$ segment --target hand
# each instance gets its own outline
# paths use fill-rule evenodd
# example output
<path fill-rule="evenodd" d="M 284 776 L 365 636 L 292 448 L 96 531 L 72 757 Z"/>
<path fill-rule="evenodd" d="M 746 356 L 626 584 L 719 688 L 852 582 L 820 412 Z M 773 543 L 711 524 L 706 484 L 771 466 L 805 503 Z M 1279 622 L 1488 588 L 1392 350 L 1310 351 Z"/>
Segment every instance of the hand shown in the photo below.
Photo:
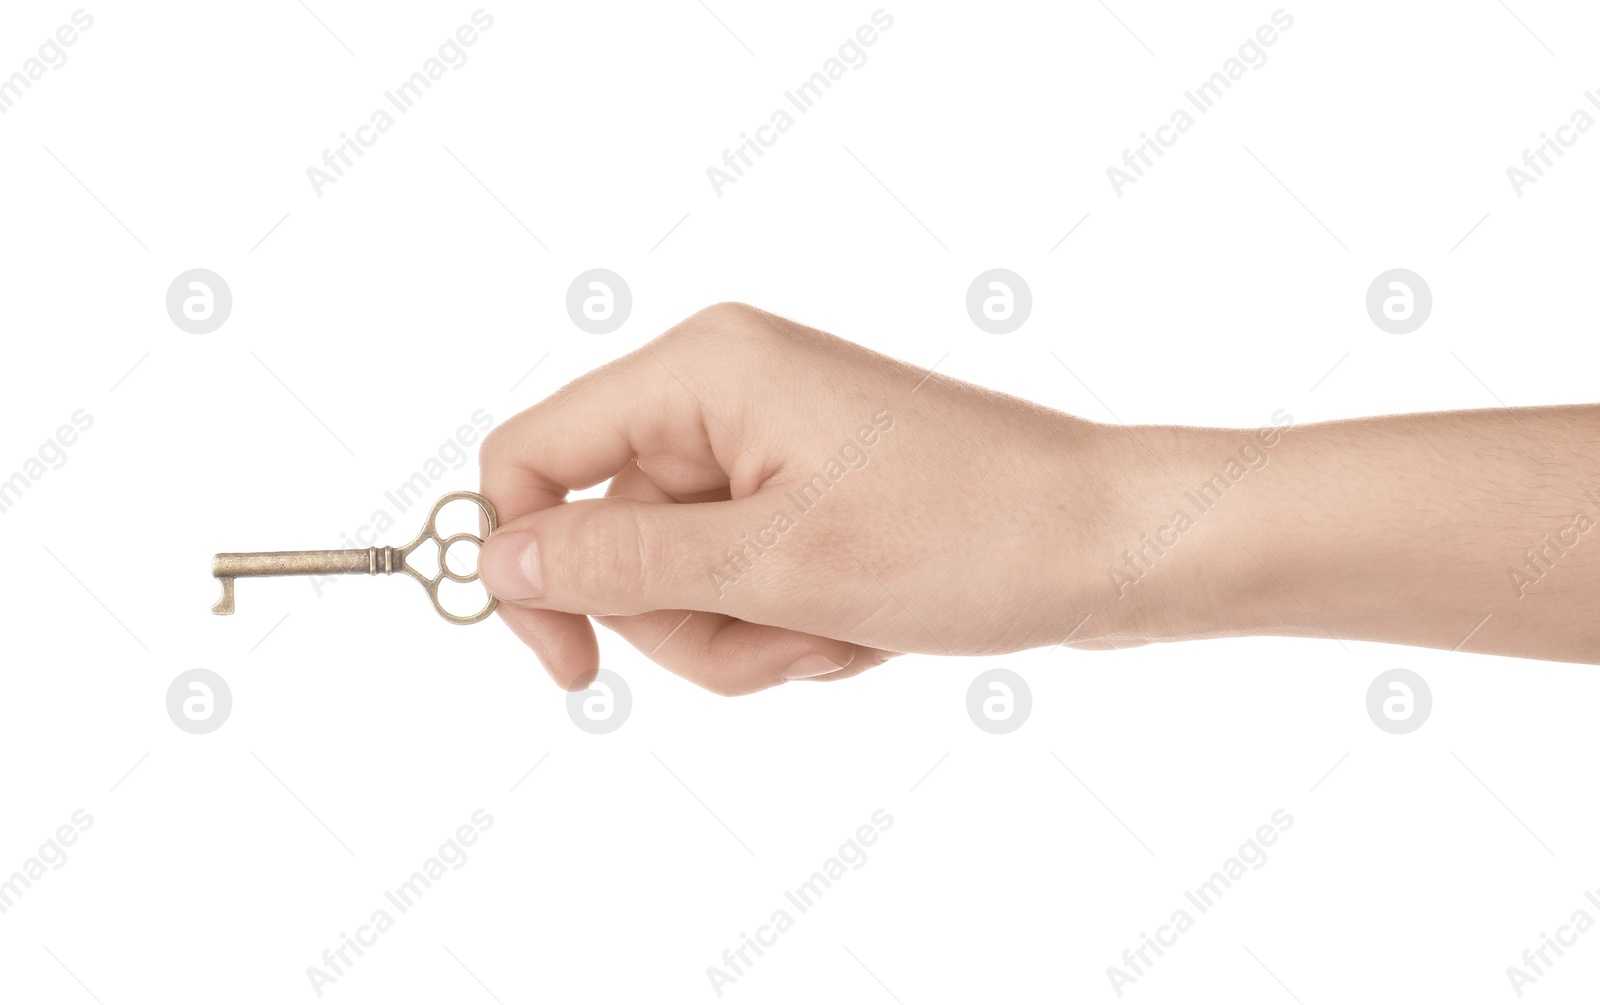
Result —
<path fill-rule="evenodd" d="M 483 489 L 505 521 L 484 547 L 479 568 L 506 621 L 566 689 L 587 687 L 599 662 L 590 614 L 664 666 L 720 694 L 744 694 L 793 679 L 840 680 L 907 652 L 978 655 L 1063 643 L 1077 649 L 1121 648 L 1157 641 L 1261 634 L 1368 640 L 1569 661 L 1600 662 L 1600 631 L 1589 614 L 1600 589 L 1600 461 L 1600 407 L 1576 406 L 1417 414 L 1297 426 L 1282 409 L 1261 430 L 1099 425 L 916 368 L 756 309 L 728 303 L 704 310 L 638 351 L 587 375 L 493 431 L 482 446 Z M 567 492 L 611 479 L 607 499 L 565 502 Z"/>
<path fill-rule="evenodd" d="M 1086 574 L 1081 555 L 1100 557 L 1099 518 L 1112 503 L 1101 426 L 937 375 L 746 305 L 722 304 L 703 310 L 644 347 L 577 380 L 494 430 L 481 448 L 482 490 L 501 514 L 501 527 L 484 546 L 479 568 L 506 621 L 564 688 L 587 688 L 599 663 L 590 616 L 595 616 L 659 664 L 719 694 L 746 694 L 796 678 L 832 680 L 854 675 L 900 653 L 994 654 L 1059 642 L 1081 621 L 1090 590 L 1106 591 L 1097 568 Z M 607 498 L 565 502 L 566 493 L 608 480 Z"/>

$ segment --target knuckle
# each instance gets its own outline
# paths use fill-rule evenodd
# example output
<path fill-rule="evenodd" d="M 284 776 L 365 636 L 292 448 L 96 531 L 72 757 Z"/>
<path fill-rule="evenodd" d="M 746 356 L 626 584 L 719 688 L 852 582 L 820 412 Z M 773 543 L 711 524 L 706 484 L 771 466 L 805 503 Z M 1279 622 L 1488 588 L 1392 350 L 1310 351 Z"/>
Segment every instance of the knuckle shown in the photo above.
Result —
<path fill-rule="evenodd" d="M 496 426 L 487 433 L 480 443 L 478 454 L 480 471 L 487 471 L 497 463 L 503 452 L 504 426 Z"/>
<path fill-rule="evenodd" d="M 740 356 L 771 351 L 788 342 L 787 330 L 778 318 L 751 305 L 731 301 L 712 305 L 701 310 L 668 333 L 666 338 L 705 350 L 716 358 L 724 358 L 728 355 Z"/>
<path fill-rule="evenodd" d="M 738 329 L 751 329 L 766 326 L 769 317 L 766 313 L 751 305 L 734 301 L 725 301 L 705 307 L 693 317 L 707 325 L 721 328 Z"/>

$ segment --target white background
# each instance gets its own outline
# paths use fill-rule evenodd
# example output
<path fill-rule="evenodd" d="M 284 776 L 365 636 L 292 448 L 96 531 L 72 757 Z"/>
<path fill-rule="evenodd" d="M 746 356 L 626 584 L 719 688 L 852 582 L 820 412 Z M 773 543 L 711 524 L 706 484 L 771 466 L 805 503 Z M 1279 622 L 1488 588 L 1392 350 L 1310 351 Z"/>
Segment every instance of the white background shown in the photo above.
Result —
<path fill-rule="evenodd" d="M 1514 1001 L 1506 970 L 1600 887 L 1591 668 L 1326 640 L 1227 640 L 1100 654 L 1037 650 L 993 662 L 908 656 L 858 679 L 727 700 L 696 690 L 605 635 L 602 659 L 632 687 L 632 717 L 609 736 L 582 732 L 535 661 L 498 622 L 451 627 L 403 580 L 243 581 L 235 617 L 213 617 L 212 551 L 337 546 L 479 408 L 499 421 L 709 303 L 742 299 L 921 365 L 1098 420 L 1258 426 L 1280 407 L 1300 422 L 1376 413 L 1593 400 L 1594 132 L 1518 198 L 1505 170 L 1586 102 L 1597 14 L 1575 2 L 1288 6 L 1295 26 L 1120 199 L 1104 173 L 1271 17 L 1272 4 L 904 4 L 876 46 L 737 183 L 715 196 L 704 172 L 872 16 L 874 4 L 729 1 L 489 6 L 495 25 L 338 183 L 316 196 L 305 172 L 472 16 L 473 4 L 261 1 L 106 5 L 67 55 L 0 118 L 3 373 L 0 478 L 12 473 L 78 408 L 95 424 L 0 520 L 5 562 L 0 875 L 19 868 L 79 807 L 94 824 L 0 919 L 0 1000 L 78 1002 L 316 1001 L 306 973 L 480 807 L 493 828 L 322 997 L 339 1001 L 717 1001 L 706 973 L 880 807 L 893 828 L 722 997 L 750 1002 L 1116 1001 L 1106 972 L 1280 807 L 1293 828 L 1124 998 L 1147 1002 Z M 1432 684 L 1433 716 L 1410 736 L 1382 733 L 1364 710 L 1368 682 L 1393 666 L 1417 670 Z M 1033 688 L 1033 715 L 1017 733 L 993 737 L 968 721 L 966 687 L 994 665 L 1019 671 Z M 1012 336 L 980 333 L 963 307 L 971 278 L 1001 266 L 1032 285 L 1033 316 Z M 626 277 L 634 313 L 614 335 L 585 335 L 565 314 L 566 285 L 594 266 Z M 1434 315 L 1413 335 L 1385 335 L 1365 315 L 1367 284 L 1397 266 L 1429 281 Z M 234 314 L 210 336 L 179 331 L 163 307 L 173 277 L 200 266 L 228 280 Z M 179 731 L 164 708 L 168 683 L 197 666 L 231 683 L 232 716 L 209 736 Z M 28 1 L 0 10 L 0 76 L 16 71 L 76 8 Z M 1585 934 L 1525 997 L 1570 1002 L 1600 984 L 1600 934 Z M 384 538 L 403 544 L 424 515 L 411 509 Z M 437 488 L 475 488 L 472 459 Z"/>

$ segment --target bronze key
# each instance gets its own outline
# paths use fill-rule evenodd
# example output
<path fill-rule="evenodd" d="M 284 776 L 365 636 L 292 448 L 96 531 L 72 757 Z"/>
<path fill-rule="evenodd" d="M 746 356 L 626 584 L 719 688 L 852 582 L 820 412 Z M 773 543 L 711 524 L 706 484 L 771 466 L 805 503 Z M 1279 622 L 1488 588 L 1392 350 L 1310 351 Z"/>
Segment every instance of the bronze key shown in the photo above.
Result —
<path fill-rule="evenodd" d="M 440 615 L 453 624 L 472 624 L 487 618 L 497 607 L 497 598 L 490 596 L 486 606 L 476 613 L 465 617 L 451 613 L 439 602 L 439 588 L 445 577 L 456 583 L 469 583 L 479 579 L 476 568 L 465 577 L 454 572 L 445 565 L 450 546 L 463 541 L 472 541 L 481 547 L 483 539 L 465 532 L 441 539 L 437 526 L 437 517 L 445 505 L 456 500 L 470 500 L 484 512 L 489 534 L 496 530 L 497 516 L 492 504 L 479 493 L 459 491 L 444 495 L 434 506 L 423 529 L 413 541 L 403 547 L 371 547 L 364 549 L 251 553 L 221 553 L 214 556 L 213 574 L 222 584 L 222 597 L 211 611 L 222 616 L 234 613 L 234 578 L 312 575 L 383 574 L 404 573 L 422 584 Z M 407 564 L 407 559 L 416 548 L 430 540 L 439 546 L 439 571 L 430 579 Z"/>

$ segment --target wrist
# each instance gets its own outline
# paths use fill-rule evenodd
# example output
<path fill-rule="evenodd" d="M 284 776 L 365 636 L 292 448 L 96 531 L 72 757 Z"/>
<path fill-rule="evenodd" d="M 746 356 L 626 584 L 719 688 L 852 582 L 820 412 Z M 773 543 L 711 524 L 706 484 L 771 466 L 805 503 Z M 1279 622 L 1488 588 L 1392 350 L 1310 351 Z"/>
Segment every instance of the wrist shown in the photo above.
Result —
<path fill-rule="evenodd" d="M 1100 427 L 1099 473 L 1104 498 L 1096 540 L 1083 561 L 1085 609 L 1094 613 L 1083 629 L 1094 640 L 1112 645 L 1272 633 L 1300 634 L 1305 622 L 1316 623 L 1286 592 L 1271 565 L 1286 553 L 1277 538 L 1285 526 L 1278 511 L 1283 504 L 1282 454 L 1293 435 L 1291 417 L 1281 411 L 1257 430 L 1176 426 Z"/>

